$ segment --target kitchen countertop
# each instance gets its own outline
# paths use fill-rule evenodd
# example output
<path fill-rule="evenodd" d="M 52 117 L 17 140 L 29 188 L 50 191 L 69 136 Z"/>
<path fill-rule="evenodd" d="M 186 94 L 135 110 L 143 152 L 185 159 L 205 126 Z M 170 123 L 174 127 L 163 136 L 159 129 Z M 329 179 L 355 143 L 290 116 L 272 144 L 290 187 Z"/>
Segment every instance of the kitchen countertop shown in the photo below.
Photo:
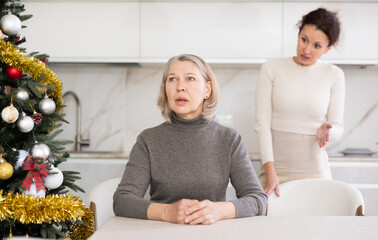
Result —
<path fill-rule="evenodd" d="M 113 152 L 96 152 L 92 151 L 94 152 L 73 152 L 69 153 L 71 159 L 124 159 L 128 159 L 129 157 L 129 153 Z M 329 161 L 332 162 L 378 162 L 378 155 L 367 156 L 353 155 L 343 156 L 345 155 L 339 154 L 341 155 L 337 155 L 329 156 Z M 259 161 L 260 157 L 258 153 L 250 153 L 250 159 L 253 161 Z"/>

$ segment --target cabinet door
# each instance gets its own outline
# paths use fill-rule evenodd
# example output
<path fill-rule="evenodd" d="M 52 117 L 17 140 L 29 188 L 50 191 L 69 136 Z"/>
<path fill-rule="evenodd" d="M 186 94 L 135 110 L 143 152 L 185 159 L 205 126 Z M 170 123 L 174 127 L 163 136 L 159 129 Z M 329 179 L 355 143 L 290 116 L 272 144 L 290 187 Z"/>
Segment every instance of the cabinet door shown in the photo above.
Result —
<path fill-rule="evenodd" d="M 23 23 L 27 28 L 22 29 L 21 35 L 26 37 L 27 41 L 24 46 L 30 51 L 37 51 L 49 54 L 51 57 L 51 61 L 58 62 L 123 62 L 134 61 L 139 58 L 139 13 L 140 3 L 134 2 L 114 2 L 110 3 L 102 2 L 93 2 L 89 4 L 84 2 L 27 2 L 25 4 L 26 14 L 33 14 L 33 18 Z"/>
<path fill-rule="evenodd" d="M 214 62 L 227 60 L 228 62 L 239 61 L 262 61 L 268 58 L 281 56 L 281 3 L 230 3 L 224 2 L 212 3 L 166 2 L 141 2 L 141 59 L 148 60 L 165 61 L 172 56 L 184 53 L 192 53 Z"/>
<path fill-rule="evenodd" d="M 296 26 L 302 16 L 319 7 L 324 7 L 332 11 L 337 11 L 340 18 L 342 30 L 340 37 L 340 42 L 330 51 L 321 58 L 334 63 L 345 63 L 349 64 L 360 63 L 378 63 L 378 45 L 374 43 L 374 39 L 378 38 L 378 29 L 376 26 L 378 23 L 378 3 L 284 3 L 283 9 L 284 21 L 283 29 L 284 43 L 284 57 L 292 56 L 296 54 L 296 50 L 298 30 Z"/>

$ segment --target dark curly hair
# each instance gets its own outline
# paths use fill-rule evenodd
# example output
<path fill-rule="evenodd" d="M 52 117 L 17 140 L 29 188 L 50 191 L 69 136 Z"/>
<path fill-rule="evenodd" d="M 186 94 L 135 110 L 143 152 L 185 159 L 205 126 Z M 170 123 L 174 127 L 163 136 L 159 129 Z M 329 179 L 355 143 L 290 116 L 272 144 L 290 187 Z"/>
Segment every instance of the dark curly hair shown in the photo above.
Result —
<path fill-rule="evenodd" d="M 337 15 L 337 12 L 331 12 L 324 8 L 319 8 L 315 10 L 314 10 L 303 16 L 301 20 L 297 25 L 300 33 L 301 31 L 305 25 L 314 25 L 317 29 L 322 31 L 328 38 L 329 42 L 328 47 L 334 45 L 338 42 L 341 28 L 340 25 L 341 25 Z"/>

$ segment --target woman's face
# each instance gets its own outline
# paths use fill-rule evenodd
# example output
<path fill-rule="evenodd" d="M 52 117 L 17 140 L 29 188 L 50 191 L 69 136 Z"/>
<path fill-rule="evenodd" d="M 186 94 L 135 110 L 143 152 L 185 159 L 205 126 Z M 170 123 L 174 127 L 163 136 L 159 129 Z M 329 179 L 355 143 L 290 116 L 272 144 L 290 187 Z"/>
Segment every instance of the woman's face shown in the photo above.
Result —
<path fill-rule="evenodd" d="M 200 72 L 199 68 L 191 61 L 176 61 L 170 65 L 168 72 L 168 76 L 166 80 L 166 92 L 170 108 L 178 117 L 185 119 L 193 119 L 201 115 L 205 97 L 210 96 L 211 90 L 211 83 L 206 81 Z"/>
<path fill-rule="evenodd" d="M 322 55 L 327 53 L 332 47 L 328 47 L 329 41 L 327 35 L 322 31 L 318 29 L 313 25 L 305 25 L 302 29 L 298 35 L 297 52 L 297 56 L 293 58 L 296 63 L 305 66 L 309 66 L 315 63 Z"/>

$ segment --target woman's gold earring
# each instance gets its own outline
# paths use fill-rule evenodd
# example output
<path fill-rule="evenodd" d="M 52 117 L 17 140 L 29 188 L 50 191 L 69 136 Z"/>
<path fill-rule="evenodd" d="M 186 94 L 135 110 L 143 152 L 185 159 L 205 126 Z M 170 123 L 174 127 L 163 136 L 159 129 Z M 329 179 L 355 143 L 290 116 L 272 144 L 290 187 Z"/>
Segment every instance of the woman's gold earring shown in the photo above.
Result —
<path fill-rule="evenodd" d="M 205 100 L 206 100 L 210 97 L 207 96 L 205 96 Z"/>

